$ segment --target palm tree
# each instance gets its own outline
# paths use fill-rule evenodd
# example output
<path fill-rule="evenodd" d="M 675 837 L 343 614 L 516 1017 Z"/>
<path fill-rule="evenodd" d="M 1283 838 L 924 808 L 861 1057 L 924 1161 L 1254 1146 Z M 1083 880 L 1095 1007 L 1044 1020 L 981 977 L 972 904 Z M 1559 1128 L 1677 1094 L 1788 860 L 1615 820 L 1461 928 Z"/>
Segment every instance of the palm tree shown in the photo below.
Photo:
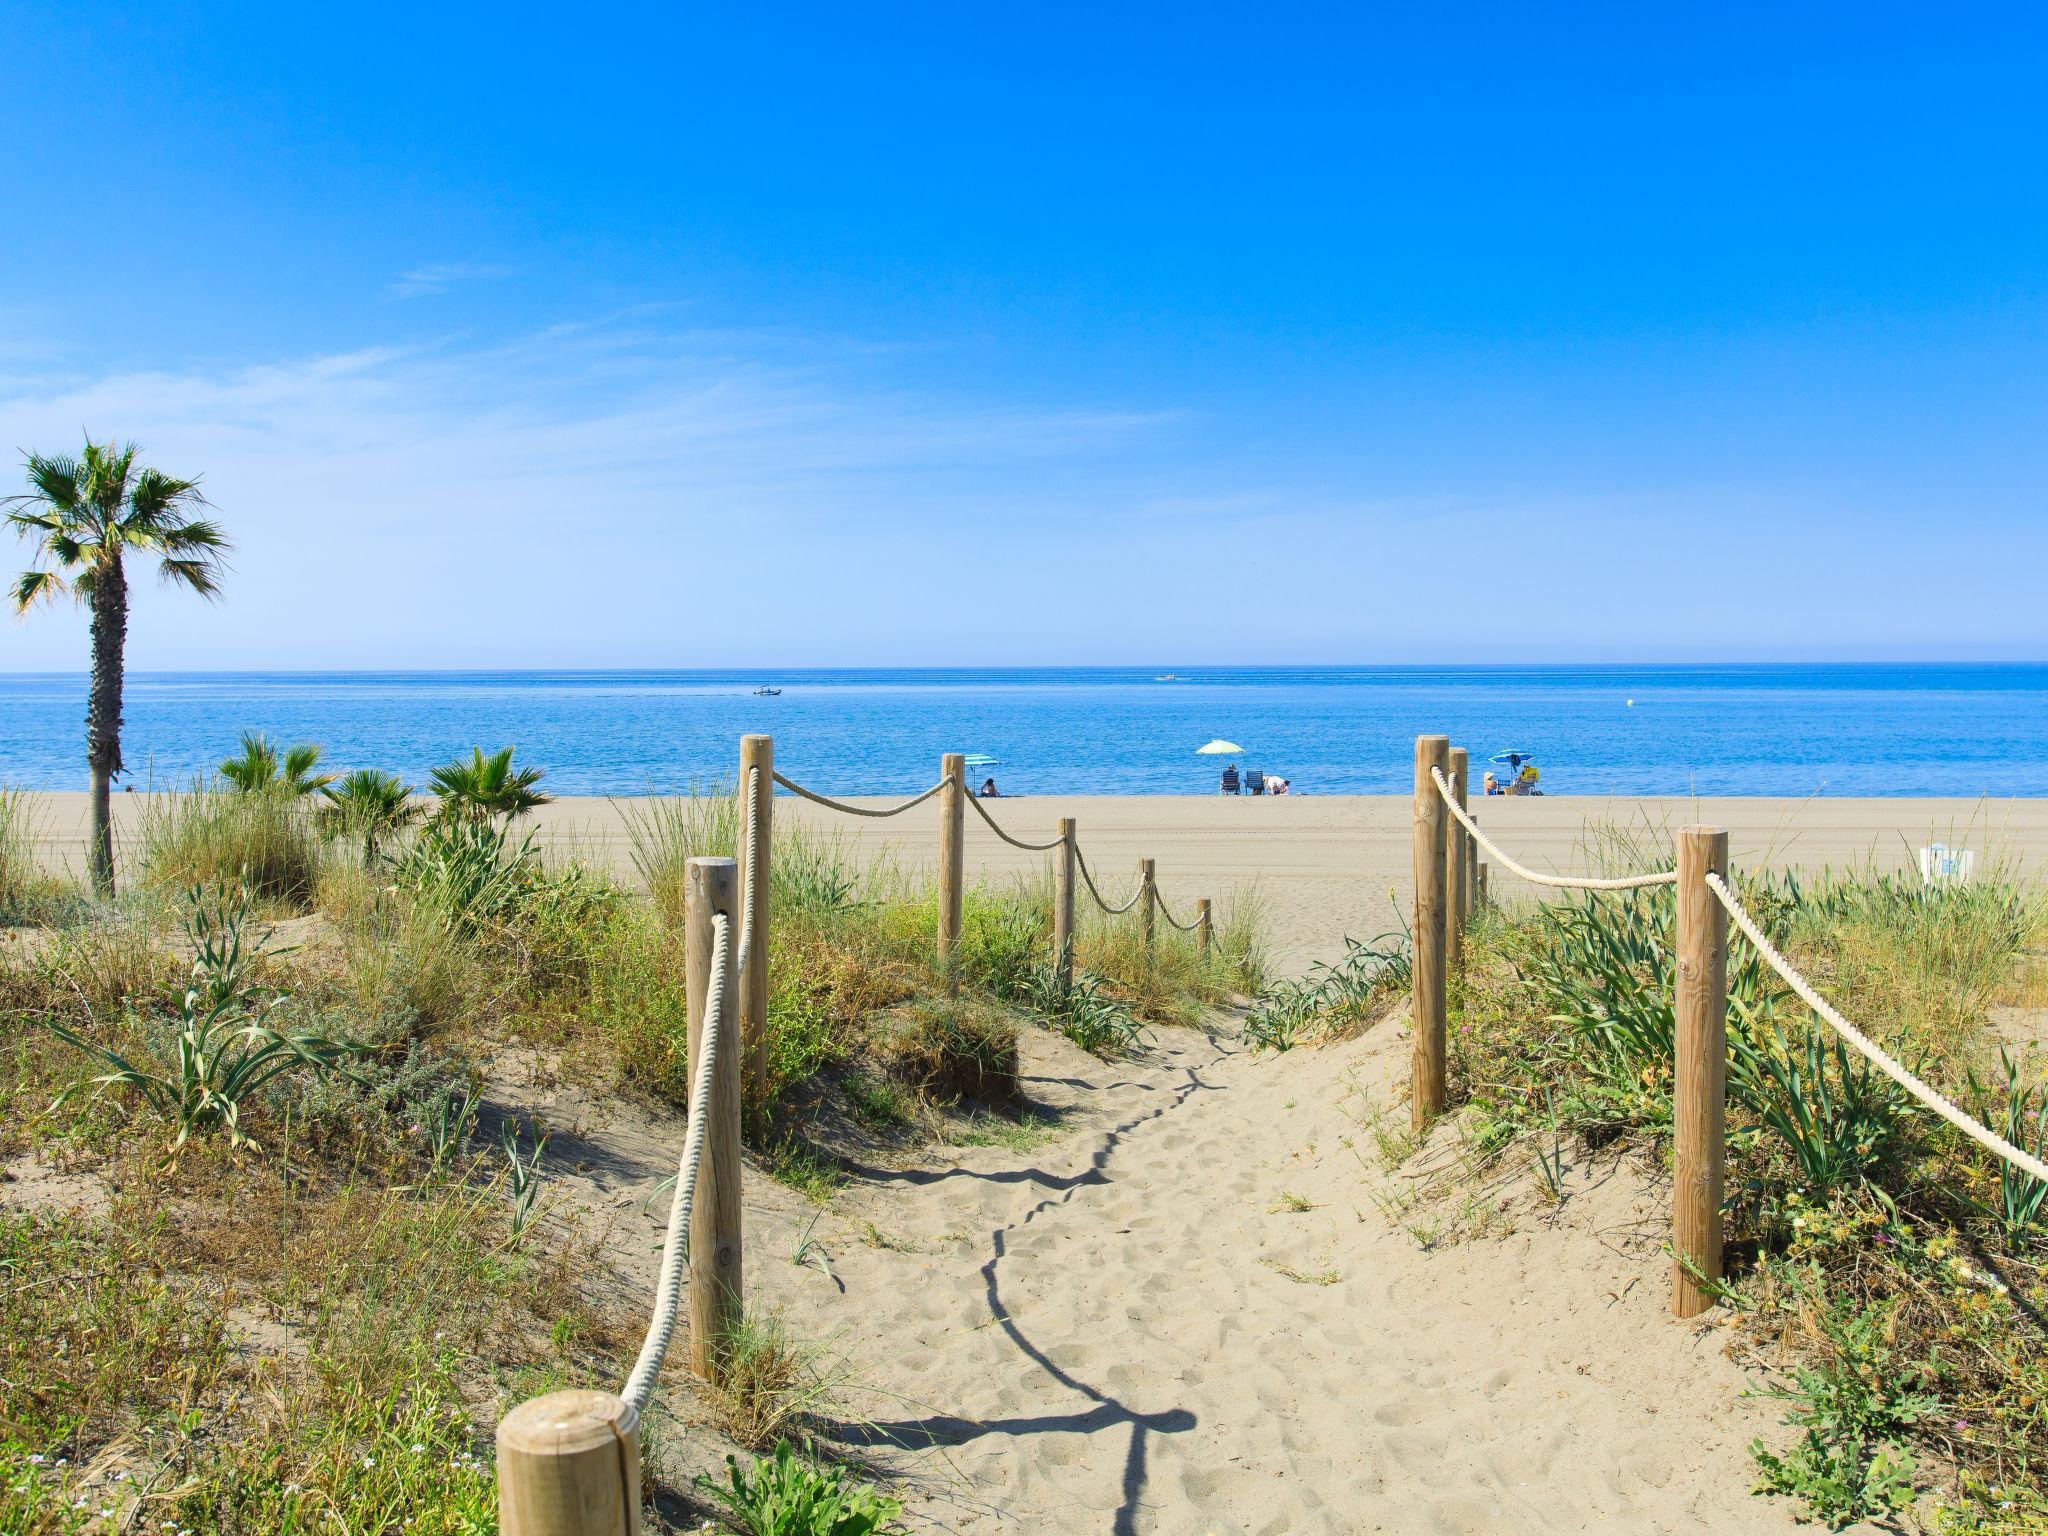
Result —
<path fill-rule="evenodd" d="M 412 800 L 414 789 L 394 776 L 372 769 L 357 769 L 321 791 L 327 803 L 322 809 L 322 816 L 337 834 L 362 837 L 364 868 L 375 867 L 378 839 L 400 830 L 422 815 L 422 808 Z"/>
<path fill-rule="evenodd" d="M 243 732 L 240 755 L 221 763 L 220 774 L 242 792 L 272 790 L 294 798 L 322 790 L 336 781 L 333 774 L 314 774 L 323 749 L 315 743 L 300 743 L 285 749 L 281 761 L 277 750 L 263 732 Z"/>
<path fill-rule="evenodd" d="M 457 759 L 431 771 L 430 782 L 441 803 L 436 814 L 444 818 L 459 817 L 485 821 L 502 814 L 511 820 L 550 801 L 552 797 L 534 788 L 545 774 L 539 768 L 512 769 L 513 748 L 509 746 L 488 757 L 477 747 L 469 760 Z"/>
<path fill-rule="evenodd" d="M 191 509 L 207 505 L 195 479 L 180 479 L 138 464 L 135 444 L 93 443 L 88 437 L 80 457 L 29 454 L 24 463 L 31 491 L 0 499 L 8 524 L 34 543 L 36 565 L 16 580 L 10 591 L 17 614 L 23 615 L 39 601 L 69 595 L 89 609 L 92 655 L 86 728 L 91 794 L 91 834 L 87 860 L 96 893 L 109 898 L 114 890 L 110 784 L 123 770 L 120 738 L 129 593 L 124 557 L 130 552 L 157 557 L 159 577 L 210 599 L 217 598 L 229 540 L 216 522 L 191 516 Z"/>

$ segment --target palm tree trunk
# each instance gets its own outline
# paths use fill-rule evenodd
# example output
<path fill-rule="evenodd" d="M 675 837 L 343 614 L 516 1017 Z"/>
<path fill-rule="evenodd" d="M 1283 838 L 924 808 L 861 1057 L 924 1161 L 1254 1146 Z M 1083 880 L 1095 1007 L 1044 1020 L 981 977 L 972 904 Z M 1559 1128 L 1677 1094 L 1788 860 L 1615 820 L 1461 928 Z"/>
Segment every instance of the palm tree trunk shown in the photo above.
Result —
<path fill-rule="evenodd" d="M 91 600 L 92 655 L 87 724 L 91 798 L 91 823 L 87 855 L 94 893 L 106 900 L 115 895 L 110 793 L 112 779 L 123 770 L 120 743 L 127 607 L 125 573 L 118 554 L 97 572 Z"/>

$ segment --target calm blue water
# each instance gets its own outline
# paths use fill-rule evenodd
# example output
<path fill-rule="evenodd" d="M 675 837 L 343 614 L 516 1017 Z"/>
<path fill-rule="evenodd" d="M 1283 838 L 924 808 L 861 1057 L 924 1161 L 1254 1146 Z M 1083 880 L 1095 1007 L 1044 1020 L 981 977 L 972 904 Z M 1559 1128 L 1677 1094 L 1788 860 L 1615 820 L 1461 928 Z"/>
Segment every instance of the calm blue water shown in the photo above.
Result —
<path fill-rule="evenodd" d="M 1241 764 L 1287 774 L 1303 793 L 1398 792 L 1408 787 L 1415 733 L 1444 730 L 1476 753 L 1533 748 L 1551 793 L 2048 795 L 2048 664 L 1300 668 L 1180 668 L 1192 681 L 1160 684 L 1156 669 L 544 673 L 139 674 L 128 679 L 125 750 L 137 787 L 183 781 L 229 754 L 243 728 L 325 744 L 329 766 L 382 766 L 418 783 L 428 768 L 473 745 L 515 744 L 558 793 L 637 793 L 732 773 L 741 732 L 773 733 L 779 767 L 801 780 L 838 793 L 911 791 L 933 782 L 943 750 L 990 753 L 1004 792 L 1190 793 L 1213 790 L 1218 764 L 1192 750 L 1219 735 L 1248 748 Z M 44 789 L 83 788 L 83 675 L 0 677 L 0 783 Z M 783 686 L 780 698 L 752 696 L 761 681 Z"/>

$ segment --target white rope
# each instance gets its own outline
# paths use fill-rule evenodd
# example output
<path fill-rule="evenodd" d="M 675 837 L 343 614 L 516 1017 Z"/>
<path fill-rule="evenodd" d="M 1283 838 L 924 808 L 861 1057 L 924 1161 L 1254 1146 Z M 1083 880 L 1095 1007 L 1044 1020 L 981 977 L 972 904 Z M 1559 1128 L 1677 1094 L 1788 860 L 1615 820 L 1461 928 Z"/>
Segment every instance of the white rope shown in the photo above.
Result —
<path fill-rule="evenodd" d="M 1031 852 L 1047 852 L 1060 848 L 1063 838 L 1057 838 L 1047 843 L 1033 843 L 1016 838 L 1002 828 L 984 808 L 979 797 L 969 793 L 966 798 L 968 802 L 1000 839 L 1014 847 Z"/>
<path fill-rule="evenodd" d="M 1602 878 L 1550 875 L 1534 871 L 1512 859 L 1480 831 L 1477 824 L 1457 802 L 1450 786 L 1441 770 L 1432 768 L 1431 776 L 1446 806 L 1467 832 L 1505 868 L 1533 884 L 1554 888 L 1596 890 L 1623 890 L 1677 884 L 1676 870 L 1643 875 L 1617 878 Z"/>
<path fill-rule="evenodd" d="M 1111 906 L 1100 894 L 1077 845 L 1075 852 L 1075 861 L 1088 892 L 1102 911 L 1110 916 L 1120 915 L 1131 910 L 1145 894 L 1147 888 L 1142 879 L 1136 893 L 1127 901 L 1119 906 Z"/>
<path fill-rule="evenodd" d="M 708 1103 L 725 1002 L 724 982 L 731 922 L 726 914 L 713 913 L 714 937 L 696 1076 L 692 1084 L 685 1143 L 676 1179 L 650 1327 L 621 1395 L 636 1419 L 646 1406 L 674 1331 L 683 1269 L 688 1259 L 688 1235 L 698 1174 L 708 1130 Z"/>
<path fill-rule="evenodd" d="M 945 779 L 917 796 L 886 809 L 873 809 L 861 807 L 827 797 L 804 787 L 785 777 L 778 771 L 773 774 L 774 782 L 798 796 L 829 809 L 852 815 L 873 818 L 887 818 L 902 814 L 938 794 L 945 786 Z"/>
<path fill-rule="evenodd" d="M 1771 967 L 1809 1007 L 1856 1050 L 1923 1105 L 1977 1143 L 2044 1184 L 2048 1184 L 2048 1163 L 2021 1150 L 1976 1120 L 1917 1077 L 1854 1026 L 1829 1004 L 1768 940 L 1722 878 L 1710 871 L 1704 879 L 1732 920 Z"/>

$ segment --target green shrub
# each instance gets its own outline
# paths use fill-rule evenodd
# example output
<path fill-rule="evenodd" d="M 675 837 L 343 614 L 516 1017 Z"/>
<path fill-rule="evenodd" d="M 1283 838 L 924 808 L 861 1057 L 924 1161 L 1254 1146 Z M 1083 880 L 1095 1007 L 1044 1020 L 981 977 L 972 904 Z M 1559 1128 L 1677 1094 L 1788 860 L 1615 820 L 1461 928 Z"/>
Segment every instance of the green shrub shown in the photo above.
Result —
<path fill-rule="evenodd" d="M 969 1099 L 990 1104 L 1009 1104 L 1018 1092 L 1018 1049 L 1016 1024 L 1004 1011 L 973 999 L 932 999 L 914 1005 L 886 1030 L 878 1051 L 891 1073 L 938 1101 L 948 1103 Z"/>
<path fill-rule="evenodd" d="M 1384 934 L 1371 945 L 1346 937 L 1344 957 L 1336 962 L 1316 962 L 1307 978 L 1280 982 L 1263 990 L 1247 1013 L 1242 1032 L 1254 1050 L 1288 1050 L 1308 1037 L 1334 1037 L 1352 1025 L 1366 1022 L 1383 1001 L 1409 988 L 1412 974 L 1412 954 L 1404 935 Z"/>
<path fill-rule="evenodd" d="M 901 1504 L 847 1478 L 842 1468 L 820 1468 L 799 1459 L 787 1441 L 778 1441 L 772 1460 L 754 1460 L 751 1469 L 742 1469 L 736 1457 L 727 1456 L 727 1483 L 723 1485 L 700 1473 L 695 1486 L 715 1499 L 730 1520 L 746 1536 L 873 1536 L 889 1529 L 902 1508 Z"/>
<path fill-rule="evenodd" d="M 174 890 L 232 882 L 244 885 L 256 895 L 302 911 L 310 904 L 325 858 L 326 847 L 309 800 L 286 789 L 263 789 L 247 792 L 197 782 L 187 791 L 143 796 L 140 832 L 144 880 L 159 889 Z"/>
<path fill-rule="evenodd" d="M 1912 1100 L 1898 1085 L 1850 1048 L 1833 1030 L 1816 1021 L 1789 1039 L 1766 1011 L 1731 999 L 1729 1092 L 1754 1118 L 1755 1127 L 1773 1134 L 1793 1158 L 1802 1188 L 1824 1194 L 1850 1183 L 1870 1180 L 1899 1157 L 1907 1141 Z"/>
<path fill-rule="evenodd" d="M 1759 1438 L 1749 1448 L 1761 1471 L 1760 1491 L 1796 1497 L 1804 1502 L 1808 1515 L 1838 1529 L 1859 1520 L 1893 1518 L 1913 1503 L 1916 1464 L 1902 1441 L 1907 1429 L 1939 1411 L 1939 1400 L 1921 1389 L 1922 1373 L 1896 1359 L 1885 1341 L 1890 1309 L 1858 1309 L 1824 1303 L 1818 1317 L 1832 1351 L 1814 1364 L 1796 1369 L 1796 1386 L 1779 1394 L 1792 1404 L 1784 1422 L 1803 1431 L 1797 1443 L 1782 1455 L 1768 1451 Z"/>
<path fill-rule="evenodd" d="M 303 1065 L 318 1072 L 340 1072 L 343 1059 L 373 1048 L 309 1031 L 285 1034 L 268 1023 L 282 996 L 262 988 L 255 975 L 266 953 L 263 941 L 248 936 L 249 898 L 245 889 L 221 887 L 210 893 L 195 887 L 188 897 L 187 934 L 195 954 L 191 980 L 178 1003 L 169 1062 L 131 1063 L 125 1056 L 50 1018 L 43 1023 L 60 1038 L 111 1068 L 91 1081 L 99 1087 L 130 1087 L 177 1130 L 171 1149 L 181 1148 L 193 1134 L 225 1129 L 231 1146 L 253 1145 L 239 1123 L 243 1104 L 278 1075 Z"/>
<path fill-rule="evenodd" d="M 1104 1058 L 1134 1050 L 1147 1037 L 1144 1025 L 1130 1006 L 1107 992 L 1100 979 L 1071 964 L 1064 969 L 1052 957 L 1032 967 L 1026 979 L 1025 1000 L 1031 1008 L 1081 1048 Z"/>

